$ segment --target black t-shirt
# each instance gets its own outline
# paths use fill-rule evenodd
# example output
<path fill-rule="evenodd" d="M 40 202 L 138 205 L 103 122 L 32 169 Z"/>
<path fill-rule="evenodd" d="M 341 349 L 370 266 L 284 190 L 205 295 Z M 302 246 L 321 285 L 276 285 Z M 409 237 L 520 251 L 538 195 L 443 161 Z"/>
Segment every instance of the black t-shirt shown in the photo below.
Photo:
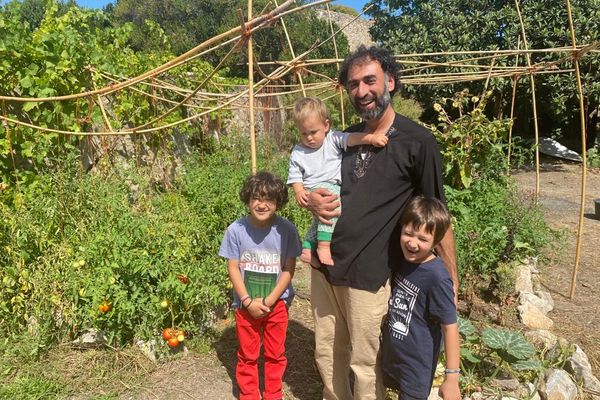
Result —
<path fill-rule="evenodd" d="M 362 146 L 350 147 L 343 157 L 341 170 L 342 178 L 341 193 L 342 213 L 335 228 L 331 244 L 334 266 L 320 269 L 331 284 L 347 286 L 360 289 L 374 291 L 384 285 L 389 275 L 391 266 L 399 263 L 401 259 L 398 222 L 401 212 L 409 200 L 416 195 L 436 197 L 444 201 L 440 153 L 435 139 L 429 130 L 403 116 L 396 114 L 394 122 L 388 134 L 389 140 L 385 147 Z M 348 128 L 348 132 L 362 132 L 365 128 L 364 123 Z"/>
<path fill-rule="evenodd" d="M 440 258 L 437 258 L 419 265 L 403 261 L 394 274 L 387 318 L 382 329 L 381 361 L 384 385 L 417 398 L 427 398 L 430 392 L 439 354 L 442 337 L 440 324 L 449 325 L 457 322 L 452 279 Z"/>

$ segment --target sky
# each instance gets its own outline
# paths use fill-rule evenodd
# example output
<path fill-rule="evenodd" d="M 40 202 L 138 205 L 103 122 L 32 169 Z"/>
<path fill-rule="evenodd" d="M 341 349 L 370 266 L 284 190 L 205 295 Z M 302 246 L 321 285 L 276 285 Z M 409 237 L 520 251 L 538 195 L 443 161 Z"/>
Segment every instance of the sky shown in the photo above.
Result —
<path fill-rule="evenodd" d="M 361 11 L 363 6 L 367 3 L 368 0 L 336 0 L 329 4 L 331 4 L 350 6 L 358 11 Z M 110 0 L 76 0 L 79 5 L 92 8 L 101 8 L 108 3 L 114 2 Z"/>

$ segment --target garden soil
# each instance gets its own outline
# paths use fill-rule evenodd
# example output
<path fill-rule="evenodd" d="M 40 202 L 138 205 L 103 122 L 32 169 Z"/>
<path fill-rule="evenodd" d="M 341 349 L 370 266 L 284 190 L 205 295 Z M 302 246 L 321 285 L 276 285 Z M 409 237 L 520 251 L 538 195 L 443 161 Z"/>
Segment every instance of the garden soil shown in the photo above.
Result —
<path fill-rule="evenodd" d="M 587 195 L 585 201 L 584 231 L 574 299 L 569 298 L 572 272 L 575 261 L 575 252 L 579 213 L 579 201 L 581 186 L 581 165 L 569 164 L 546 159 L 541 168 L 539 202 L 543 209 L 546 220 L 552 228 L 564 232 L 559 244 L 546 249 L 538 264 L 543 287 L 552 294 L 556 307 L 549 315 L 555 322 L 553 330 L 555 334 L 581 346 L 590 359 L 596 376 L 600 375 L 600 221 L 594 218 L 593 199 L 600 199 L 600 170 L 589 170 L 587 180 Z M 220 400 L 236 398 L 235 376 L 236 341 L 234 327 L 226 320 L 220 324 L 220 336 L 211 348 L 203 352 L 193 351 L 179 358 L 160 365 L 143 384 L 131 388 L 121 399 L 191 399 Z M 299 264 L 294 280 L 298 295 L 290 311 L 290 322 L 287 352 L 289 363 L 284 383 L 284 399 L 308 400 L 319 399 L 322 387 L 313 359 L 314 340 L 309 295 L 309 267 Z M 517 184 L 525 198 L 532 198 L 535 192 L 535 173 L 531 168 L 512 172 Z"/>

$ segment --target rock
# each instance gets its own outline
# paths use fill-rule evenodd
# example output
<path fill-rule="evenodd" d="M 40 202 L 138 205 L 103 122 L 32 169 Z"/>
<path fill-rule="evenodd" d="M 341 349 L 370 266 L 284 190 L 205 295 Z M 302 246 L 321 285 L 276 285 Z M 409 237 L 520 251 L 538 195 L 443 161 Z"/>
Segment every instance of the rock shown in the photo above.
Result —
<path fill-rule="evenodd" d="M 93 329 L 89 329 L 79 337 L 72 342 L 73 348 L 83 349 L 87 349 L 100 347 L 107 344 L 107 339 L 104 333 L 100 331 Z"/>
<path fill-rule="evenodd" d="M 547 330 L 536 330 L 525 332 L 525 336 L 530 342 L 536 346 L 545 350 L 552 349 L 556 344 L 558 339 L 554 334 Z"/>
<path fill-rule="evenodd" d="M 582 383 L 584 388 L 596 392 L 600 392 L 600 381 L 594 376 L 587 356 L 579 346 L 575 344 L 575 351 L 572 356 L 568 358 L 565 365 L 565 369 L 574 375 L 576 381 Z M 595 400 L 600 399 L 600 396 L 596 395 L 590 394 L 591 398 Z"/>
<path fill-rule="evenodd" d="M 553 325 L 553 321 L 549 318 L 540 310 L 536 306 L 531 303 L 526 303 L 517 307 L 519 313 L 520 319 L 523 324 L 532 329 L 544 329 L 549 330 Z"/>
<path fill-rule="evenodd" d="M 432 387 L 429 395 L 427 399 L 428 400 L 442 400 L 442 398 L 438 395 L 439 387 Z"/>
<path fill-rule="evenodd" d="M 156 362 L 158 358 L 156 353 L 157 341 L 153 339 L 148 341 L 145 341 L 140 339 L 135 341 L 135 344 L 145 356 L 151 360 L 151 361 Z"/>
<path fill-rule="evenodd" d="M 516 293 L 520 293 L 525 292 L 532 293 L 534 292 L 532 283 L 530 266 L 526 265 L 519 265 L 516 269 L 516 274 L 515 289 Z"/>
<path fill-rule="evenodd" d="M 526 303 L 530 303 L 537 307 L 544 315 L 548 314 L 553 308 L 553 302 L 552 304 L 542 298 L 537 296 L 532 293 L 526 292 L 521 292 L 519 296 L 519 301 L 521 305 Z"/>
<path fill-rule="evenodd" d="M 574 347 L 566 339 L 562 338 L 558 338 L 556 343 L 548 352 L 546 358 L 553 362 L 559 360 L 563 360 L 566 358 L 566 354 L 571 355 L 574 351 Z"/>
<path fill-rule="evenodd" d="M 560 369 L 551 369 L 546 374 L 545 385 L 540 391 L 543 398 L 550 400 L 575 400 L 578 394 L 577 387 L 567 372 Z"/>
<path fill-rule="evenodd" d="M 547 303 L 549 308 L 548 312 L 552 311 L 554 308 L 554 301 L 550 293 L 546 291 L 537 290 L 536 292 L 535 290 L 535 295 L 541 299 L 546 303 Z"/>
<path fill-rule="evenodd" d="M 520 386 L 518 379 L 493 379 L 490 383 L 491 385 L 504 391 L 513 391 L 517 390 Z"/>
<path fill-rule="evenodd" d="M 518 388 L 513 392 L 516 398 L 520 399 L 537 400 L 542 400 L 536 388 L 532 383 L 528 382 L 529 383 L 520 384 Z"/>

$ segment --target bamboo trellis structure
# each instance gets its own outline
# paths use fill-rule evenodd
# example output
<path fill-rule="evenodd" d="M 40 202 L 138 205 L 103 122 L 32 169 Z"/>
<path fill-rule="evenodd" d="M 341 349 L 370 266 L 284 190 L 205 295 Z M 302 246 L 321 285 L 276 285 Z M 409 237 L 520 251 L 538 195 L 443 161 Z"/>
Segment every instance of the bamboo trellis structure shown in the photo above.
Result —
<path fill-rule="evenodd" d="M 309 94 L 325 98 L 338 97 L 343 108 L 343 90 L 334 78 L 322 75 L 314 71 L 315 67 L 339 64 L 342 60 L 338 55 L 335 37 L 350 25 L 352 21 L 335 31 L 327 4 L 333 0 L 322 0 L 296 7 L 294 0 L 287 0 L 279 5 L 276 0 L 272 10 L 257 17 L 252 16 L 252 0 L 248 0 L 247 19 L 238 26 L 212 38 L 164 64 L 135 77 L 118 76 L 89 65 L 93 90 L 60 96 L 34 98 L 0 95 L 0 119 L 11 147 L 11 127 L 29 128 L 42 133 L 82 136 L 107 136 L 155 134 L 196 120 L 217 110 L 248 110 L 249 118 L 252 165 L 252 172 L 256 172 L 256 141 L 254 115 L 256 111 L 272 111 L 291 108 L 291 104 L 283 104 L 278 108 L 255 106 L 255 100 L 275 95 L 283 99 Z M 580 213 L 575 261 L 572 278 L 570 297 L 574 296 L 576 277 L 582 238 L 586 172 L 585 119 L 579 64 L 580 58 L 600 53 L 598 42 L 577 46 L 571 13 L 570 1 L 566 0 L 572 46 L 541 49 L 529 49 L 525 28 L 519 8 L 519 2 L 515 1 L 521 32 L 516 50 L 482 50 L 404 54 L 396 55 L 396 59 L 403 67 L 401 81 L 407 85 L 431 85 L 452 84 L 482 80 L 487 85 L 491 79 L 511 79 L 513 84 L 511 110 L 512 120 L 517 84 L 521 77 L 528 76 L 531 84 L 536 146 L 536 203 L 539 193 L 539 160 L 537 114 L 535 102 L 535 76 L 543 74 L 574 74 L 577 83 L 581 112 L 582 136 L 582 184 Z M 96 128 L 89 131 L 59 129 L 51 126 L 40 126 L 21 118 L 9 117 L 6 104 L 28 102 L 45 103 L 86 100 L 99 109 L 104 130 Z M 323 4 L 327 6 L 331 35 L 297 56 L 283 17 Z M 112 121 L 102 101 L 108 96 L 127 91 L 132 91 L 163 107 L 166 111 L 152 119 L 136 126 L 122 126 L 116 121 Z M 254 61 L 253 33 L 270 27 L 274 22 L 281 22 L 292 58 L 288 60 Z M 169 71 L 191 65 L 198 58 L 228 46 L 229 51 L 212 73 L 202 78 L 190 76 L 188 81 L 194 88 L 182 87 L 169 81 Z M 248 62 L 248 85 L 227 85 L 220 82 L 217 73 L 229 56 L 243 50 L 245 44 Z M 336 55 L 330 59 L 309 59 L 314 50 L 332 39 Z M 166 122 L 166 117 L 184 106 L 190 115 L 171 122 Z M 289 75 L 297 76 L 298 84 L 282 84 L 280 80 Z M 533 54 L 555 58 L 551 61 L 532 63 Z M 303 73 L 313 75 L 312 83 L 304 82 Z M 526 65 L 519 65 L 518 59 L 522 56 L 526 59 Z M 271 72 L 265 75 L 260 68 L 271 67 Z M 211 91 L 206 89 L 209 84 L 219 90 Z M 441 56 L 455 61 L 438 61 Z M 98 88 L 96 82 L 104 82 L 104 86 Z M 261 78 L 255 80 L 257 73 Z"/>

